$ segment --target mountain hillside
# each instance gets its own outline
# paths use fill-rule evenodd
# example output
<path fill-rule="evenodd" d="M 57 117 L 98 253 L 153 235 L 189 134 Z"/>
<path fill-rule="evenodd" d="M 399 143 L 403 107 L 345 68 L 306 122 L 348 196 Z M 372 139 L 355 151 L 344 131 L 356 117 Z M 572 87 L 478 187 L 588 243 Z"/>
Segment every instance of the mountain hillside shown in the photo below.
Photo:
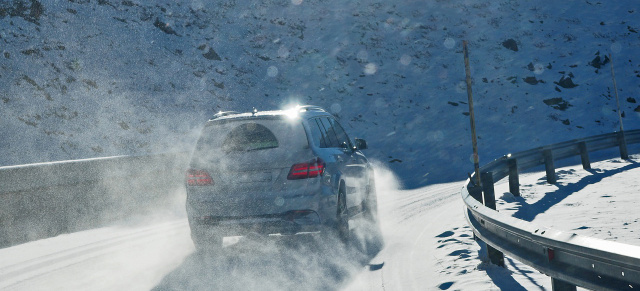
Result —
<path fill-rule="evenodd" d="M 142 154 L 191 149 L 201 125 L 218 110 L 274 109 L 295 103 L 321 105 L 339 117 L 352 136 L 365 138 L 370 145 L 367 156 L 386 164 L 401 177 L 406 187 L 463 179 L 472 170 L 470 134 L 462 41 L 469 41 L 476 121 L 482 165 L 504 154 L 565 140 L 618 130 L 619 126 L 611 69 L 613 61 L 625 130 L 640 127 L 640 9 L 635 1 L 504 1 L 470 0 L 463 1 L 291 0 L 219 1 L 57 0 L 15 0 L 0 2 L 0 133 L 1 165 L 131 154 Z"/>

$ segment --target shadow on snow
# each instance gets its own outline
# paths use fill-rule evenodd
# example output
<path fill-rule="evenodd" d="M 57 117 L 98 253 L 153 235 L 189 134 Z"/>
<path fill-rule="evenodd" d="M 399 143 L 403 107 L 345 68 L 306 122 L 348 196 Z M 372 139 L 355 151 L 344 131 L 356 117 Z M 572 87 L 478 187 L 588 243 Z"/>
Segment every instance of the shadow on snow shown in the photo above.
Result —
<path fill-rule="evenodd" d="M 518 201 L 520 205 L 518 209 L 512 216 L 530 222 L 534 220 L 537 215 L 543 213 L 573 194 L 580 191 L 589 185 L 597 183 L 608 177 L 610 177 L 622 172 L 640 167 L 640 163 L 628 159 L 629 164 L 621 168 L 608 170 L 595 169 L 587 170 L 592 174 L 582 178 L 578 181 L 574 183 L 569 183 L 565 185 L 557 184 L 557 190 L 546 193 L 543 198 L 534 203 L 530 204 L 522 197 L 514 197 Z M 536 283 L 525 271 L 518 268 L 511 259 L 507 257 L 505 262 L 509 262 L 509 269 L 501 268 L 493 265 L 485 267 L 487 274 L 500 290 L 527 290 L 519 283 L 513 279 L 510 269 L 525 276 L 531 283 L 541 290 L 545 289 Z M 479 242 L 482 248 L 484 243 Z"/>
<path fill-rule="evenodd" d="M 582 178 L 577 182 L 564 185 L 556 184 L 557 188 L 556 190 L 545 194 L 543 198 L 530 205 L 525 199 L 521 197 L 516 198 L 520 205 L 518 209 L 512 216 L 530 222 L 534 220 L 537 215 L 545 212 L 562 201 L 566 198 L 575 193 L 580 191 L 589 185 L 600 182 L 605 178 L 610 177 L 622 172 L 640 167 L 640 163 L 633 161 L 628 161 L 629 164 L 620 168 L 608 170 L 598 170 L 594 169 L 588 170 L 591 174 Z"/>
<path fill-rule="evenodd" d="M 234 244 L 228 245 L 215 252 L 196 252 L 187 257 L 183 263 L 166 276 L 162 280 L 153 290 L 157 291 L 170 290 L 337 290 L 344 286 L 355 274 L 359 273 L 382 248 L 383 242 L 379 227 L 370 227 L 352 230 L 351 241 L 346 245 L 331 237 L 323 237 L 319 234 L 269 237 L 260 236 L 244 237 Z"/>

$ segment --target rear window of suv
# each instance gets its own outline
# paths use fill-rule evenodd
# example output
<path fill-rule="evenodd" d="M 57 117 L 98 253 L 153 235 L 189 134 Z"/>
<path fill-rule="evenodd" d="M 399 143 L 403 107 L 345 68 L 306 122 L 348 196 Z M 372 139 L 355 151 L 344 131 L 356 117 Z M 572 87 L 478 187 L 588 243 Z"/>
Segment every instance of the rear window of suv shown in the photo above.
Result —
<path fill-rule="evenodd" d="M 261 124 L 253 123 L 246 123 L 238 126 L 231 130 L 231 132 L 227 135 L 222 144 L 222 149 L 224 152 L 241 151 L 248 151 L 272 148 L 277 148 L 279 145 L 278 141 L 274 134 L 267 128 Z"/>
<path fill-rule="evenodd" d="M 308 143 L 306 134 L 302 125 L 299 121 L 294 121 L 278 118 L 257 118 L 249 120 L 230 120 L 214 121 L 207 124 L 203 130 L 196 147 L 196 152 L 205 152 L 225 154 L 237 153 L 251 151 L 277 150 L 292 151 L 300 150 L 308 147 Z"/>

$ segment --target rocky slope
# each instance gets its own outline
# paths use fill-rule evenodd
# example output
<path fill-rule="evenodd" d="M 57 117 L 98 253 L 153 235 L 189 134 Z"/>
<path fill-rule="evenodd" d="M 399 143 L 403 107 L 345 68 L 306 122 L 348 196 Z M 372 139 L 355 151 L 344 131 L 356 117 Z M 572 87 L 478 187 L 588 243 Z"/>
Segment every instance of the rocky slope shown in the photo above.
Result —
<path fill-rule="evenodd" d="M 370 145 L 369 156 L 392 167 L 408 187 L 462 179 L 472 170 L 468 111 L 462 45 L 463 39 L 469 42 L 481 160 L 483 164 L 503 154 L 559 141 L 617 130 L 619 126 L 610 67 L 613 59 L 625 129 L 638 128 L 640 117 L 640 12 L 635 1 L 616 1 L 614 5 L 595 1 L 389 1 L 367 0 L 350 1 L 326 0 L 186 1 L 72 0 L 64 1 L 18 0 L 0 2 L 0 149 L 0 165 L 4 165 L 127 154 L 139 154 L 190 149 L 202 123 L 219 110 L 271 109 L 295 103 L 321 105 L 339 117 L 353 135 L 367 139 Z"/>

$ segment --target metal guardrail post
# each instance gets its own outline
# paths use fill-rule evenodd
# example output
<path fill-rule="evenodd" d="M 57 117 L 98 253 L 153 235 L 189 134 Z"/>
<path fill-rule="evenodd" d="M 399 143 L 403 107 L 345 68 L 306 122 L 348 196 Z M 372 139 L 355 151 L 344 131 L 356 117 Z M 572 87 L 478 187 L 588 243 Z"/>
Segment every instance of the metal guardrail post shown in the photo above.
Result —
<path fill-rule="evenodd" d="M 489 208 L 496 210 L 496 206 L 494 185 L 493 176 L 491 172 L 486 172 L 481 174 L 482 187 L 483 191 L 484 205 Z M 504 255 L 502 252 L 487 244 L 487 249 L 489 258 L 492 264 L 499 266 L 504 267 Z"/>
<path fill-rule="evenodd" d="M 557 180 L 556 179 L 555 170 L 552 152 L 550 149 L 548 149 L 543 151 L 547 181 L 548 183 L 552 184 L 556 184 Z"/>
<path fill-rule="evenodd" d="M 495 194 L 493 176 L 491 172 L 485 172 L 481 174 L 482 187 L 483 191 L 484 205 L 491 209 L 496 210 L 496 207 Z"/>
<path fill-rule="evenodd" d="M 640 130 L 633 130 L 622 133 L 615 132 L 546 146 L 505 156 L 480 168 L 481 175 L 471 177 L 461 192 L 466 208 L 465 215 L 468 223 L 473 229 L 474 237 L 485 242 L 489 258 L 494 265 L 505 265 L 503 252 L 551 277 L 553 290 L 562 291 L 566 290 L 575 291 L 577 286 L 593 290 L 635 290 L 640 284 L 640 247 L 596 239 L 551 229 L 542 229 L 534 224 L 506 215 L 502 215 L 495 210 L 495 197 L 493 179 L 501 179 L 510 176 L 510 191 L 514 190 L 517 168 L 524 170 L 540 166 L 544 163 L 549 183 L 557 183 L 557 177 L 555 172 L 554 159 L 563 159 L 580 155 L 584 169 L 591 169 L 588 152 L 612 148 L 620 146 L 622 158 L 626 157 L 626 142 L 633 144 L 640 144 Z M 518 156 L 517 161 L 509 161 L 514 156 Z M 480 181 L 473 183 L 479 177 Z"/>
<path fill-rule="evenodd" d="M 477 201 L 481 203 L 483 203 L 482 194 L 482 187 L 478 185 L 475 185 L 468 188 L 468 190 L 469 194 Z"/>
<path fill-rule="evenodd" d="M 624 131 L 619 131 L 617 137 L 619 145 L 621 158 L 627 160 L 629 159 L 629 157 L 626 144 L 626 140 L 625 136 Z"/>
<path fill-rule="evenodd" d="M 577 289 L 578 288 L 574 285 L 556 278 L 552 278 L 552 290 L 555 291 L 576 291 Z"/>
<path fill-rule="evenodd" d="M 591 169 L 589 157 L 586 142 L 583 141 L 578 144 L 578 145 L 580 152 L 581 160 L 583 168 L 583 169 L 587 170 Z"/>
<path fill-rule="evenodd" d="M 509 170 L 509 192 L 515 196 L 520 196 L 519 187 L 519 179 L 517 167 L 517 160 L 510 157 L 507 161 Z"/>

